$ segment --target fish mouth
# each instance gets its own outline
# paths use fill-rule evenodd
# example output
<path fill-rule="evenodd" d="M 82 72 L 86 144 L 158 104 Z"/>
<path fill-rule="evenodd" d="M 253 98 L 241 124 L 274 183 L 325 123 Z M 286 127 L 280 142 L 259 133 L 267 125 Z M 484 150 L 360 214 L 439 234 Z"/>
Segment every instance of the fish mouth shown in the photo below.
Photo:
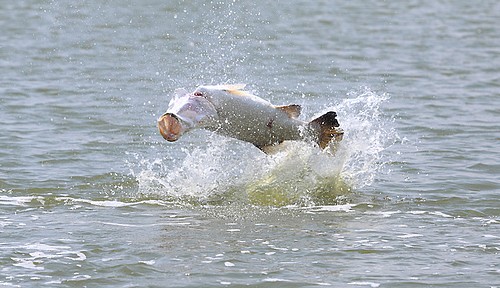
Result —
<path fill-rule="evenodd" d="M 178 117 L 173 114 L 169 113 L 167 113 L 163 115 L 158 119 L 158 128 L 160 133 L 164 139 L 170 142 L 172 142 L 177 141 L 180 137 L 182 133 L 182 126 L 180 121 Z"/>

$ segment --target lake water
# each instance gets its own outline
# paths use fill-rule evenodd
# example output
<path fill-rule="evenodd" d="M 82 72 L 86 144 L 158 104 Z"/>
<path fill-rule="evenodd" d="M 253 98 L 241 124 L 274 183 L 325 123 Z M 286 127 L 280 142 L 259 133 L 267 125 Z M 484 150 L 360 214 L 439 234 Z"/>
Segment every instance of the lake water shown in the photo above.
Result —
<path fill-rule="evenodd" d="M 500 3 L 496 1 L 204 1 L 1 1 L 0 11 L 0 286 L 16 287 L 500 287 Z M 188 133 L 176 143 L 168 143 L 157 133 L 156 120 L 165 110 L 175 88 L 193 90 L 198 84 L 247 83 L 249 91 L 276 104 L 302 104 L 304 121 L 334 109 L 346 134 L 339 147 L 322 152 L 309 143 L 293 143 L 277 154 L 265 155 L 251 145 L 199 130 Z"/>

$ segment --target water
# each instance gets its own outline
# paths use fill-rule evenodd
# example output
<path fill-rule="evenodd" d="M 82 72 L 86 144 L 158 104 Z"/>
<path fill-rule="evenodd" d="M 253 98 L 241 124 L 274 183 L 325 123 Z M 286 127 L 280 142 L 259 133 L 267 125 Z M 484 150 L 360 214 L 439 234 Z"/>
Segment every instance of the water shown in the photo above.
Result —
<path fill-rule="evenodd" d="M 311 287 L 327 285 L 335 287 L 500 287 L 500 185 L 499 181 L 500 105 L 500 5 L 495 1 L 271 1 L 214 1 L 203 4 L 186 1 L 78 1 L 0 1 L 0 126 L 0 285 L 8 287 Z M 292 143 L 283 151 L 269 157 L 247 144 L 202 131 L 193 131 L 174 144 L 163 141 L 155 128 L 156 119 L 164 111 L 175 88 L 220 83 L 247 83 L 250 91 L 277 104 L 298 103 L 304 107 L 302 119 L 309 119 L 331 109 L 336 110 L 346 138 L 334 151 L 320 152 L 308 143 Z"/>

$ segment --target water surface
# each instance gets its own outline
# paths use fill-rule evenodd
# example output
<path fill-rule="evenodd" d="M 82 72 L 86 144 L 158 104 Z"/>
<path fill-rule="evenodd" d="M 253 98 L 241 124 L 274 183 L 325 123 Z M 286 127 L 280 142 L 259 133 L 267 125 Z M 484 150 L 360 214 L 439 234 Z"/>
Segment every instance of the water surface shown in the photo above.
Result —
<path fill-rule="evenodd" d="M 500 103 L 500 7 L 497 1 L 420 1 L 398 2 L 364 1 L 251 1 L 214 1 L 203 4 L 186 1 L 147 1 L 139 4 L 128 1 L 1 1 L 0 6 L 0 108 L 0 284 L 9 287 L 313 287 L 327 285 L 335 287 L 500 287 L 499 177 Z M 175 88 L 220 83 L 247 83 L 250 91 L 277 104 L 302 104 L 304 121 L 329 110 L 336 110 L 346 135 L 335 154 L 319 151 L 308 143 L 294 143 L 277 155 L 266 156 L 253 146 L 203 131 L 193 131 L 175 143 L 166 143 L 156 131 L 156 119 L 164 112 Z"/>

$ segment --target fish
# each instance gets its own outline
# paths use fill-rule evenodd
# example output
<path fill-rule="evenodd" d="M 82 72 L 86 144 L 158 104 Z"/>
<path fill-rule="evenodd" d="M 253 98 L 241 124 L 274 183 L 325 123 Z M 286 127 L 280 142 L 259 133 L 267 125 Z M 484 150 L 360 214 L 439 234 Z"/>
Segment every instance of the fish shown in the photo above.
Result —
<path fill-rule="evenodd" d="M 300 120 L 301 106 L 296 104 L 286 105 L 276 105 L 245 90 L 245 84 L 226 84 L 222 85 L 207 85 L 199 86 L 192 92 L 182 89 L 177 89 L 170 101 L 166 112 L 159 117 L 157 124 L 160 133 L 164 139 L 170 142 L 175 142 L 185 133 L 196 128 L 204 129 L 222 135 L 250 143 L 265 153 L 269 153 L 278 145 L 286 141 L 309 141 L 315 143 L 319 148 L 324 149 L 332 142 L 338 142 L 342 140 L 344 132 L 340 127 L 336 112 L 330 111 L 308 122 Z"/>

